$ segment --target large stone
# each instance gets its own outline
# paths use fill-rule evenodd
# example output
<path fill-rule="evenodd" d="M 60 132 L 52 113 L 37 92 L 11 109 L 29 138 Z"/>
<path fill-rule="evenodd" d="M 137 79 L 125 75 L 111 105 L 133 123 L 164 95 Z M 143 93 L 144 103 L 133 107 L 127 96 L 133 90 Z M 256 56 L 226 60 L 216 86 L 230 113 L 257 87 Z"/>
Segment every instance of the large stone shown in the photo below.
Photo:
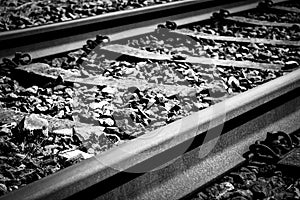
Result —
<path fill-rule="evenodd" d="M 105 127 L 97 126 L 85 126 L 81 127 L 78 127 L 61 129 L 53 130 L 53 133 L 60 135 L 70 136 L 71 137 L 75 137 L 81 142 L 83 147 L 85 147 L 90 154 L 97 154 L 103 152 L 108 149 L 115 145 L 114 144 L 114 143 L 109 140 L 105 135 L 103 131 Z"/>
<path fill-rule="evenodd" d="M 40 117 L 39 115 L 35 114 L 31 114 L 24 117 L 19 124 L 19 128 L 20 130 L 25 132 L 32 131 L 41 131 L 44 136 L 48 137 L 48 130 L 49 124 L 47 120 Z"/>
<path fill-rule="evenodd" d="M 76 149 L 76 150 L 64 152 L 59 154 L 59 155 L 67 160 L 76 160 L 77 158 L 81 158 L 86 159 L 90 158 L 94 156 L 93 154 L 86 153 L 82 151 Z"/>

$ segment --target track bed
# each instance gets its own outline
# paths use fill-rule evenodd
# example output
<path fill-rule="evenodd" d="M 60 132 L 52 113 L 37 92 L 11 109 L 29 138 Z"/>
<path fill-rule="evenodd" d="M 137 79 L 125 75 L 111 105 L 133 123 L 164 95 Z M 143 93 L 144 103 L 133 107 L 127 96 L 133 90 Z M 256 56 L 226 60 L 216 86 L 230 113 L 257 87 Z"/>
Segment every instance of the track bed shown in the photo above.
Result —
<path fill-rule="evenodd" d="M 299 162 L 297 163 L 297 159 L 299 159 L 299 130 L 289 135 L 280 131 L 267 134 L 267 138 L 263 141 L 258 141 L 250 146 L 250 151 L 245 154 L 246 159 L 245 163 L 226 174 L 210 185 L 203 189 L 198 194 L 193 197 L 189 198 L 194 200 L 199 199 L 274 199 L 295 199 L 299 198 L 299 176 L 297 172 L 299 169 Z M 292 156 L 294 160 L 291 161 Z"/>

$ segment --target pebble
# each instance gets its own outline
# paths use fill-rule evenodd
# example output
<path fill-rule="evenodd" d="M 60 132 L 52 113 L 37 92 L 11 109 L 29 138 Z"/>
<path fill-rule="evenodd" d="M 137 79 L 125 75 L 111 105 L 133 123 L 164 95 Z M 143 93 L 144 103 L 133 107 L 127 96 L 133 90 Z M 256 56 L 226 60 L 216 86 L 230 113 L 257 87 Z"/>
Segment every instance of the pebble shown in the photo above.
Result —
<path fill-rule="evenodd" d="M 48 107 L 46 106 L 41 106 L 39 103 L 36 107 L 36 111 L 37 110 L 42 113 L 48 110 Z"/>
<path fill-rule="evenodd" d="M 76 88 L 80 88 L 82 86 L 78 83 L 73 83 L 73 86 Z"/>
<path fill-rule="evenodd" d="M 38 86 L 33 86 L 28 88 L 25 90 L 25 91 L 32 94 L 36 94 L 38 90 Z"/>
<path fill-rule="evenodd" d="M 73 134 L 73 130 L 69 128 L 64 128 L 66 129 L 61 129 L 53 130 L 52 132 L 55 134 L 69 136 L 71 137 Z"/>
<path fill-rule="evenodd" d="M 13 93 L 10 93 L 6 96 L 13 99 L 18 99 L 19 97 L 19 96 Z"/>
<path fill-rule="evenodd" d="M 237 60 L 242 58 L 244 56 L 241 54 L 236 54 L 235 56 Z"/>
<path fill-rule="evenodd" d="M 231 87 L 235 88 L 239 88 L 240 87 L 240 83 L 239 80 L 237 80 L 234 76 L 230 76 L 228 80 L 228 83 Z"/>
<path fill-rule="evenodd" d="M 69 97 L 72 97 L 74 93 L 72 89 L 70 88 L 66 88 L 65 91 L 66 95 L 67 93 Z"/>
<path fill-rule="evenodd" d="M 8 190 L 5 184 L 1 183 L 0 184 L 0 195 L 3 195 L 8 192 Z"/>
<path fill-rule="evenodd" d="M 46 101 L 46 102 L 51 105 L 54 103 L 53 99 L 49 98 L 48 98 L 44 100 Z"/>
<path fill-rule="evenodd" d="M 9 135 L 11 134 L 11 129 L 6 127 L 2 127 L 0 130 L 0 136 Z"/>
<path fill-rule="evenodd" d="M 80 150 L 72 150 L 74 151 L 69 151 L 64 153 L 60 153 L 59 155 L 64 158 L 68 160 L 73 160 L 77 159 L 81 157 L 84 159 L 86 159 L 90 158 L 94 156 L 94 154 L 86 153 Z"/>
<path fill-rule="evenodd" d="M 118 92 L 116 88 L 113 88 L 108 86 L 104 88 L 100 91 L 102 92 L 110 94 L 116 94 L 114 93 Z"/>
<path fill-rule="evenodd" d="M 60 91 L 64 89 L 65 88 L 67 87 L 65 86 L 60 84 L 56 86 L 52 89 L 55 91 Z"/>
<path fill-rule="evenodd" d="M 93 102 L 89 104 L 89 107 L 92 109 L 102 109 L 103 107 L 104 106 L 108 104 L 108 102 L 106 101 L 102 101 L 100 102 Z"/>

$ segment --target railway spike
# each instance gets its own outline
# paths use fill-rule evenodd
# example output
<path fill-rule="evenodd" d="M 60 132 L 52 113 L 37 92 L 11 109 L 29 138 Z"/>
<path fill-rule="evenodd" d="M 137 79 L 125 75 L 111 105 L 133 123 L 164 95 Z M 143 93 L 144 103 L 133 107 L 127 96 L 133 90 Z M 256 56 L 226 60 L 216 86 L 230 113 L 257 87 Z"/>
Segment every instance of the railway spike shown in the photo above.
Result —
<path fill-rule="evenodd" d="M 295 135 L 291 135 L 291 138 L 293 142 L 293 144 L 295 147 L 299 147 L 300 145 L 300 137 L 299 137 Z"/>
<path fill-rule="evenodd" d="M 6 66 L 16 68 L 18 67 L 18 64 L 11 60 L 7 58 L 3 58 L 2 61 Z"/>
<path fill-rule="evenodd" d="M 4 64 L 10 67 L 14 67 L 15 68 L 19 66 L 20 65 L 25 65 L 30 64 L 32 60 L 31 56 L 27 53 L 16 52 L 14 58 L 10 59 L 6 58 L 3 58 L 2 60 Z"/>
<path fill-rule="evenodd" d="M 226 17 L 230 15 L 230 12 L 228 10 L 224 9 L 220 9 L 220 11 L 219 12 L 222 17 Z"/>
<path fill-rule="evenodd" d="M 83 48 L 82 48 L 85 52 L 85 53 L 89 54 L 92 50 L 90 49 L 89 45 L 83 45 Z"/>
<path fill-rule="evenodd" d="M 98 43 L 92 40 L 87 40 L 86 43 L 90 49 L 93 49 L 98 46 Z"/>
<path fill-rule="evenodd" d="M 288 146 L 288 150 L 292 149 L 293 147 L 293 143 L 292 139 L 290 135 L 282 131 L 278 131 L 278 132 L 273 133 L 278 136 L 282 136 L 285 140 L 286 141 Z"/>
<path fill-rule="evenodd" d="M 213 12 L 211 18 L 212 19 L 218 19 L 219 17 L 219 13 L 217 12 Z"/>
<path fill-rule="evenodd" d="M 270 156 L 273 158 L 271 159 L 277 160 L 281 157 L 276 153 L 267 145 L 266 145 L 259 141 L 257 141 L 257 142 L 249 147 L 250 151 L 257 155 L 262 156 Z"/>
<path fill-rule="evenodd" d="M 16 55 L 15 58 L 19 60 L 17 61 L 22 65 L 26 65 L 31 63 L 32 59 L 30 55 L 31 54 L 26 53 L 22 53 L 17 57 Z"/>
<path fill-rule="evenodd" d="M 165 28 L 167 27 L 163 24 L 158 24 L 157 27 L 158 29 Z"/>
<path fill-rule="evenodd" d="M 165 25 L 168 29 L 173 30 L 177 29 L 177 24 L 175 22 L 171 21 L 166 21 Z"/>
<path fill-rule="evenodd" d="M 257 7 L 259 9 L 267 9 L 272 7 L 274 3 L 272 0 L 264 0 L 260 2 L 259 3 Z"/>
<path fill-rule="evenodd" d="M 157 29 L 155 31 L 156 34 L 163 35 L 167 33 L 169 33 L 170 29 L 168 28 L 164 25 L 163 24 L 159 24 L 157 27 Z"/>
<path fill-rule="evenodd" d="M 230 13 L 228 10 L 224 9 L 220 9 L 219 12 L 214 12 L 211 17 L 211 19 L 217 20 L 221 20 L 229 16 L 230 14 Z"/>

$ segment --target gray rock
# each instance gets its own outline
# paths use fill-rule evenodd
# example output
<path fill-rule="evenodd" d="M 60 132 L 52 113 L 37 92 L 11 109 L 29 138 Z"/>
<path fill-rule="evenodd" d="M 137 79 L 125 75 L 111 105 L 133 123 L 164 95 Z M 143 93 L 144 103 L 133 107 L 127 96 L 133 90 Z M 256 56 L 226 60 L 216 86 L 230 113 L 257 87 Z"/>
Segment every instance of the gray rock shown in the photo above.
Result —
<path fill-rule="evenodd" d="M 24 117 L 19 124 L 19 128 L 20 130 L 25 132 L 32 131 L 41 131 L 44 136 L 48 137 L 48 130 L 49 124 L 47 120 L 40 117 L 39 115 L 35 114 L 31 114 L 29 115 Z"/>

